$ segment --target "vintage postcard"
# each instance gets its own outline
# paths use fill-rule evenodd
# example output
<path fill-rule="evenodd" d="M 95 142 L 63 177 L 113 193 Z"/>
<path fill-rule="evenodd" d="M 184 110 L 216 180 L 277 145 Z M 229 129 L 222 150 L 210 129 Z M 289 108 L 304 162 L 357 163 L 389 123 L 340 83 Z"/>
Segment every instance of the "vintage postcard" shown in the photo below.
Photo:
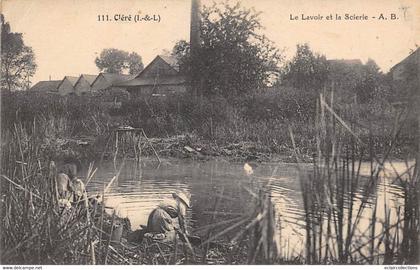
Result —
<path fill-rule="evenodd" d="M 53 265 L 294 265 L 305 267 L 316 265 L 372 265 L 377 268 L 415 270 L 420 261 L 420 2 L 416 0 L 310 0 L 119 0 L 2 0 L 1 5 L 1 197 L 0 262 L 4 269 L 38 269 Z"/>

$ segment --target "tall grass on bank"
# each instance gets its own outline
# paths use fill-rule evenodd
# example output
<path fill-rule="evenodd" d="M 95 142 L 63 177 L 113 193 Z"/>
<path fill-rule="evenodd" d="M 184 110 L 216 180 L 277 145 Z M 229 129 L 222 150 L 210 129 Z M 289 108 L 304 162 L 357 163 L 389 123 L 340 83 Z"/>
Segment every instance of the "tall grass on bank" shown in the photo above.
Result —
<path fill-rule="evenodd" d="M 300 181 L 302 190 L 305 214 L 306 238 L 305 262 L 309 264 L 325 264 L 329 263 L 348 264 L 370 264 L 385 263 L 414 264 L 419 262 L 419 247 L 418 240 L 420 231 L 419 224 L 419 191 L 418 160 L 402 174 L 395 170 L 394 174 L 402 187 L 401 193 L 404 198 L 404 203 L 396 209 L 390 206 L 391 202 L 387 196 L 388 181 L 386 163 L 393 163 L 388 158 L 392 148 L 397 142 L 402 124 L 398 123 L 394 130 L 394 136 L 388 148 L 383 150 L 383 154 L 377 155 L 371 139 L 365 142 L 360 139 L 354 126 L 343 120 L 334 110 L 332 99 L 329 105 L 321 95 L 317 108 L 316 126 L 317 130 L 316 139 L 317 154 L 314 160 L 313 169 L 310 173 L 300 170 Z M 361 173 L 363 162 L 368 160 L 370 175 L 365 175 Z M 385 196 L 382 200 L 377 190 L 382 186 Z M 346 115 L 346 119 L 355 120 L 351 113 Z M 300 152 L 295 148 L 297 158 Z M 291 133 L 292 142 L 294 140 L 293 131 Z"/>
<path fill-rule="evenodd" d="M 280 87 L 228 99 L 218 96 L 205 97 L 199 104 L 187 95 L 169 95 L 164 98 L 138 97 L 129 97 L 127 92 L 123 99 L 120 92 L 116 97 L 122 106 L 110 106 L 114 93 L 99 93 L 94 95 L 74 96 L 61 96 L 42 93 L 26 92 L 17 93 L 2 91 L 2 130 L 13 129 L 13 125 L 21 122 L 28 131 L 35 119 L 44 119 L 51 122 L 52 129 L 48 129 L 49 135 L 61 138 L 88 137 L 96 139 L 95 148 L 102 147 L 111 135 L 112 128 L 125 125 L 143 129 L 148 136 L 164 138 L 182 134 L 192 134 L 201 140 L 223 146 L 233 143 L 244 142 L 252 142 L 262 147 L 259 151 L 284 154 L 291 149 L 286 126 L 293 124 L 297 147 L 310 156 L 316 150 L 314 118 L 315 104 L 311 95 L 297 89 Z M 366 126 L 369 119 L 374 123 L 371 136 L 376 144 L 388 145 L 390 139 L 381 132 L 381 128 L 389 128 L 394 111 L 388 102 L 374 102 L 350 108 L 353 112 L 361 112 L 355 121 Z M 395 147 L 394 154 L 401 154 L 405 151 L 410 151 L 413 142 L 408 140 L 403 144 Z M 368 134 L 360 134 L 361 137 L 367 138 Z"/>
<path fill-rule="evenodd" d="M 110 217 L 104 215 L 104 208 L 97 205 L 99 204 L 89 205 L 86 192 L 82 200 L 73 204 L 71 208 L 60 206 L 57 191 L 56 181 L 57 169 L 41 147 L 43 139 L 42 127 L 37 127 L 35 121 L 29 133 L 22 125 L 15 125 L 13 131 L 8 134 L 8 143 L 2 145 L 1 184 L 1 253 L 0 257 L 3 264 L 91 264 L 104 263 L 104 254 L 109 252 L 109 245 L 102 248 L 97 248 L 98 244 L 108 240 L 112 232 L 112 225 L 106 224 Z M 90 165 L 86 178 L 85 185 L 89 182 L 96 170 Z"/>
<path fill-rule="evenodd" d="M 42 159 L 39 139 L 36 135 L 37 126 L 32 127 L 31 137 L 22 126 L 15 125 L 15 129 L 10 135 L 10 139 L 7 145 L 2 145 L 1 192 L 1 209 L 2 213 L 1 228 L 1 261 L 5 264 L 70 264 L 79 263 L 86 264 L 90 262 L 86 247 L 86 235 L 92 230 L 92 226 L 87 221 L 82 219 L 76 211 L 64 211 L 59 208 L 57 198 L 54 166 L 50 166 L 48 161 Z"/>
<path fill-rule="evenodd" d="M 2 145 L 1 197 L 1 261 L 5 264 L 108 264 L 135 263 L 131 260 L 136 255 L 140 263 L 180 263 L 192 263 L 197 261 L 187 251 L 186 244 L 182 255 L 182 249 L 176 251 L 177 244 L 169 249 L 157 244 L 143 246 L 139 249 L 120 248 L 120 244 L 115 244 L 111 240 L 117 219 L 115 215 L 110 216 L 104 212 L 104 207 L 92 208 L 85 200 L 79 205 L 68 208 L 59 208 L 55 179 L 57 172 L 54 166 L 49 166 L 50 161 L 41 148 L 43 137 L 42 127 L 33 125 L 29 133 L 22 125 L 16 125 L 13 132 L 8 133 L 8 144 Z M 253 241 L 260 250 L 249 259 L 256 260 L 260 257 L 270 259 L 272 248 L 267 246 L 267 240 L 260 244 L 260 240 L 268 234 L 266 240 L 270 238 L 271 229 L 266 224 L 275 224 L 271 223 L 261 223 L 260 232 L 261 237 Z M 257 211 L 249 217 L 261 222 L 272 213 L 265 209 L 265 203 L 260 206 L 264 215 L 260 218 Z M 107 191 L 120 173 L 116 172 L 116 176 L 104 187 L 102 196 L 105 197 Z M 91 179 L 94 169 L 90 168 L 85 184 Z M 158 261 L 155 256 L 157 251 L 161 255 Z M 248 226 L 250 232 L 255 226 Z M 124 161 L 119 169 L 121 171 Z"/>
<path fill-rule="evenodd" d="M 420 234 L 420 186 L 419 163 L 417 159 L 416 162 L 413 166 L 407 168 L 407 171 L 400 174 L 396 173 L 399 183 L 403 189 L 403 196 L 404 204 L 402 216 L 403 216 L 399 223 L 397 228 L 399 235 L 391 238 L 389 234 L 386 235 L 387 243 L 392 243 L 392 247 L 390 250 L 389 245 L 386 248 L 385 259 L 391 263 L 393 258 L 399 264 L 420 264 L 420 240 L 419 242 Z M 395 245 L 396 250 L 393 249 Z"/>
<path fill-rule="evenodd" d="M 360 116 L 352 115 L 356 110 L 350 110 L 346 118 L 341 118 L 332 102 L 328 103 L 321 99 L 317 109 L 316 123 L 305 136 L 310 137 L 313 130 L 317 134 L 311 139 L 303 139 L 295 149 L 302 149 L 304 144 L 314 143 L 316 151 L 313 170 L 309 175 L 302 170 L 300 180 L 302 185 L 306 227 L 306 238 L 305 263 L 417 263 L 419 250 L 419 169 L 418 160 L 404 172 L 396 172 L 396 181 L 401 185 L 404 203 L 397 209 L 391 207 L 386 199 L 382 200 L 378 195 L 377 188 L 388 188 L 383 176 L 387 172 L 384 168 L 394 145 L 398 144 L 401 127 L 396 126 L 389 147 L 379 156 L 369 131 L 360 136 L 355 127 Z M 45 156 L 45 138 L 63 136 L 70 131 L 75 134 L 83 131 L 88 124 L 72 126 L 79 118 L 87 122 L 86 113 L 69 116 L 64 112 L 58 119 L 52 114 L 48 114 L 39 121 L 33 121 L 31 113 L 28 109 L 25 114 L 32 120 L 24 121 L 18 118 L 8 126 L 7 143 L 2 145 L 1 188 L 1 263 L 62 264 L 96 264 L 127 262 L 126 258 L 112 247 L 109 238 L 113 232 L 113 219 L 107 219 L 103 209 L 92 211 L 99 214 L 99 218 L 88 218 L 83 211 L 62 211 L 57 205 L 55 194 L 54 169 L 49 167 L 50 156 Z M 231 262 L 254 263 L 280 263 L 285 262 L 279 256 L 275 211 L 270 198 L 270 189 L 260 188 L 249 190 L 251 206 L 246 213 L 236 213 L 234 218 L 210 225 L 200 230 L 208 230 L 202 248 L 217 240 L 226 239 L 234 243 L 232 250 L 225 253 Z M 193 106 L 200 118 L 194 116 L 194 112 L 184 112 L 194 121 L 204 120 L 197 130 L 203 136 L 210 134 L 210 138 L 228 138 L 234 140 L 249 138 L 263 144 L 284 138 L 284 133 L 274 138 L 275 131 L 265 132 L 275 125 L 279 131 L 284 123 L 278 120 L 257 125 L 248 121 L 240 110 L 234 109 L 235 115 L 226 121 L 222 118 L 232 110 L 220 111 L 216 108 L 210 109 L 213 118 L 207 118 L 206 113 Z M 143 108 L 138 110 L 140 122 L 159 135 L 162 129 L 152 129 L 157 122 L 147 123 Z M 107 122 L 91 129 L 93 135 L 110 129 Z M 173 115 L 162 106 L 162 113 L 158 123 L 173 123 L 164 116 Z M 370 173 L 367 177 L 361 173 L 362 161 L 370 161 Z M 164 263 L 179 262 L 175 243 L 174 254 L 164 254 L 174 259 L 163 259 Z M 303 132 L 307 130 L 303 122 L 299 122 L 298 128 Z M 203 262 L 212 254 L 204 249 Z M 177 121 L 183 121 L 182 111 L 178 112 Z M 177 132 L 186 127 L 177 123 Z M 215 216 L 220 211 L 216 203 L 214 210 Z M 157 102 L 148 106 L 160 107 Z M 167 100 L 169 106 L 175 101 Z M 98 119 L 103 116 L 99 110 Z"/>
<path fill-rule="evenodd" d="M 204 240 L 200 247 L 204 247 L 205 251 L 202 255 L 202 262 L 212 261 L 207 252 L 210 244 L 219 243 L 228 243 L 229 249 L 224 251 L 222 258 L 224 264 L 275 264 L 282 263 L 280 244 L 280 233 L 278 225 L 278 218 L 271 197 L 271 191 L 269 185 L 262 185 L 254 180 L 256 179 L 250 178 L 248 183 L 237 187 L 244 192 L 240 197 L 236 203 L 242 205 L 237 211 L 226 211 L 223 206 L 231 204 L 233 199 L 227 194 L 224 194 L 224 190 L 214 195 L 215 203 L 213 209 L 205 213 L 211 215 L 210 224 L 195 229 L 194 233 L 202 235 Z"/>

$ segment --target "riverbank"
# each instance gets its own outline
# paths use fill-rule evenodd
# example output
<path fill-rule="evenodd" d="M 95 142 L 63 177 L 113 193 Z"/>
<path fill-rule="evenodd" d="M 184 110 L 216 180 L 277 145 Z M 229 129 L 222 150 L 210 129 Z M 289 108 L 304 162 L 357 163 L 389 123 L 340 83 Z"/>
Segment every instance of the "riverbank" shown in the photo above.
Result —
<path fill-rule="evenodd" d="M 220 112 L 219 108 L 212 108 L 209 112 L 197 107 L 198 114 L 173 107 L 172 113 L 156 114 L 156 109 L 168 108 L 157 103 L 153 105 L 133 102 L 131 107 L 122 107 L 126 112 L 114 112 L 112 117 L 92 100 L 81 98 L 58 99 L 57 103 L 36 102 L 24 95 L 26 103 L 8 109 L 2 129 L 2 197 L 4 217 L 2 221 L 2 245 L 7 250 L 1 257 L 13 263 L 22 262 L 36 264 L 103 264 L 107 255 L 116 259 L 106 263 L 186 263 L 190 264 L 198 262 L 188 253 L 189 247 L 178 248 L 175 244 L 166 252 L 163 246 L 154 245 L 154 251 L 147 246 L 125 245 L 123 240 L 115 245 L 97 237 L 98 228 L 103 228 L 104 221 L 89 222 L 75 214 L 64 222 L 56 202 L 55 172 L 49 168 L 50 161 L 77 162 L 86 165 L 93 161 L 109 160 L 111 171 L 99 184 L 98 194 L 103 193 L 120 174 L 122 166 L 126 158 L 164 160 L 168 158 L 187 159 L 203 161 L 217 159 L 240 162 L 296 162 L 295 155 L 302 161 L 311 162 L 311 157 L 320 148 L 321 163 L 312 164 L 315 174 L 300 173 L 294 177 L 292 183 L 303 188 L 304 213 L 306 229 L 305 241 L 307 249 L 299 249 L 297 254 L 306 254 L 305 258 L 290 258 L 287 247 L 278 260 L 270 256 L 279 252 L 275 248 L 275 212 L 271 204 L 272 192 L 256 186 L 260 182 L 243 172 L 243 164 L 237 164 L 238 178 L 244 179 L 252 188 L 244 188 L 248 196 L 234 197 L 238 192 L 238 182 L 228 181 L 227 174 L 221 174 L 220 182 L 231 184 L 229 194 L 225 185 L 218 187 L 210 186 L 195 194 L 202 199 L 207 192 L 213 200 L 202 202 L 203 209 L 197 209 L 201 204 L 194 205 L 196 213 L 208 214 L 209 219 L 196 218 L 204 223 L 196 228 L 210 228 L 215 222 L 212 217 L 215 213 L 232 214 L 232 219 L 219 221 L 224 225 L 215 230 L 213 226 L 203 239 L 225 232 L 220 243 L 223 247 L 196 258 L 209 258 L 212 252 L 216 263 L 275 263 L 304 262 L 309 264 L 330 263 L 358 263 L 371 264 L 382 260 L 382 250 L 377 243 L 386 243 L 387 264 L 415 261 L 418 248 L 413 243 L 418 243 L 418 229 L 413 225 L 418 223 L 418 177 L 414 172 L 415 166 L 407 169 L 402 183 L 406 207 L 395 224 L 390 222 L 383 224 L 373 211 L 369 233 L 373 237 L 365 239 L 356 234 L 343 237 L 343 231 L 354 231 L 358 222 L 351 223 L 353 211 L 341 211 L 348 206 L 361 212 L 371 210 L 369 202 L 381 184 L 380 171 L 368 170 L 370 182 L 359 181 L 358 161 L 369 160 L 371 165 L 382 159 L 381 153 L 389 153 L 384 160 L 394 159 L 400 152 L 404 156 L 414 149 L 405 137 L 387 138 L 387 128 L 377 129 L 375 133 L 366 132 L 367 128 L 350 130 L 343 127 L 342 118 L 324 117 L 311 124 L 310 119 L 277 119 L 271 115 L 251 121 L 248 115 L 262 116 L 261 112 L 247 115 L 237 111 L 225 111 L 218 119 L 210 112 Z M 372 209 L 379 207 L 388 208 L 388 200 L 377 199 Z M 316 252 L 324 249 L 324 243 L 330 240 L 333 245 L 324 254 Z M 239 217 L 235 207 L 247 205 L 245 213 Z M 337 227 L 336 216 L 340 223 L 348 226 L 339 226 L 340 234 L 327 229 Z M 367 246 L 371 247 L 367 256 L 355 253 Z M 214 174 L 210 170 L 209 177 L 202 183 L 214 183 Z M 134 181 L 144 188 L 148 179 L 154 182 L 154 178 L 145 177 L 142 182 Z M 179 179 L 179 175 L 170 170 L 168 180 Z M 292 147 L 291 132 L 295 140 L 296 150 Z M 358 190 L 362 191 L 362 202 L 358 201 Z M 220 203 L 219 197 L 234 203 Z M 122 130 L 121 136 L 116 136 L 116 129 Z M 109 226 L 104 232 L 108 234 L 113 226 Z M 335 166 L 322 166 L 332 161 Z M 313 235 L 323 242 L 314 241 Z M 204 175 L 202 171 L 197 171 L 197 175 Z M 110 175 L 112 180 L 105 186 Z M 40 104 L 47 108 L 36 108 Z M 167 100 L 173 105 L 175 100 Z M 86 184 L 91 179 L 87 175 Z M 165 166 L 156 171 L 162 172 Z M 347 245 L 353 242 L 358 246 Z M 246 227 L 242 232 L 240 226 Z"/>
<path fill-rule="evenodd" d="M 118 158 L 148 158 L 152 159 L 171 158 L 195 160 L 199 161 L 220 160 L 231 162 L 274 162 L 295 163 L 296 161 L 294 150 L 289 142 L 277 143 L 273 146 L 268 146 L 264 144 L 252 141 L 224 142 L 220 142 L 207 140 L 193 134 L 186 134 L 161 138 L 154 137 L 150 138 L 139 134 L 134 141 L 132 135 L 125 138 L 119 138 L 118 143 L 118 149 L 116 149 L 115 132 L 107 135 L 95 137 L 90 137 L 60 138 L 46 141 L 43 147 L 55 160 L 78 160 L 84 163 L 88 163 L 94 160 L 113 160 L 116 154 Z M 315 149 L 299 148 L 299 162 L 311 163 L 315 154 Z M 388 154 L 387 159 L 398 161 L 408 160 L 413 158 L 405 152 L 392 152 Z M 369 156 L 361 157 L 362 161 L 369 160 Z M 383 157 L 379 151 L 376 155 L 377 159 Z"/>
<path fill-rule="evenodd" d="M 248 141 L 242 141 L 234 143 L 221 143 L 213 142 L 186 135 L 182 135 L 171 138 L 153 138 L 150 140 L 152 145 L 156 145 L 157 153 L 165 157 L 187 158 L 199 160 L 220 159 L 236 162 L 246 162 L 250 161 L 259 162 L 296 162 L 295 158 L 293 155 L 293 150 L 284 145 L 278 145 L 276 149 L 259 143 Z M 305 159 L 309 161 L 310 157 L 305 154 Z"/>
<path fill-rule="evenodd" d="M 115 258 L 105 263 L 145 263 L 149 264 L 182 263 L 190 264 L 204 261 L 199 258 L 216 258 L 206 263 L 239 263 L 244 264 L 267 263 L 348 263 L 351 258 L 351 263 L 379 263 L 382 258 L 382 249 L 378 247 L 369 251 L 368 257 L 355 255 L 356 257 L 344 258 L 342 254 L 330 253 L 346 242 L 358 242 L 359 246 L 348 246 L 347 255 L 370 244 L 394 242 L 391 236 L 405 234 L 404 241 L 395 240 L 396 245 L 388 246 L 391 255 L 387 257 L 386 264 L 416 261 L 416 246 L 406 246 L 405 241 L 415 242 L 418 234 L 414 226 L 404 228 L 405 216 L 397 217 L 397 224 L 388 222 L 380 231 L 376 230 L 383 220 L 374 216 L 370 229 L 379 236 L 364 239 L 355 234 L 344 240 L 324 227 L 317 229 L 321 222 L 313 217 L 323 218 L 333 229 L 335 221 L 327 215 L 340 217 L 341 225 L 350 218 L 340 211 L 347 205 L 367 211 L 371 208 L 370 204 L 358 204 L 356 190 L 361 190 L 363 202 L 368 202 L 371 194 L 376 194 L 376 185 L 382 186 L 378 175 L 367 185 L 360 181 L 356 158 L 339 160 L 338 164 L 349 164 L 342 167 L 327 167 L 320 165 L 314 170 L 322 173 L 300 177 L 293 181 L 296 185 L 303 185 L 306 191 L 301 194 L 308 203 L 304 209 L 305 223 L 309 225 L 305 242 L 313 247 L 308 250 L 298 250 L 299 254 L 306 254 L 306 258 L 299 257 L 293 258 L 288 257 L 288 247 L 283 251 L 279 259 L 267 256 L 265 250 L 274 247 L 276 228 L 275 210 L 271 204 L 272 193 L 257 186 L 259 182 L 244 175 L 253 189 L 244 189 L 250 196 L 242 196 L 238 199 L 231 194 L 238 194 L 237 184 L 233 183 L 230 193 L 223 186 L 220 190 L 227 191 L 218 197 L 218 189 L 209 190 L 214 202 L 203 201 L 204 209 L 195 212 L 211 214 L 215 213 L 233 214 L 233 219 L 219 221 L 224 224 L 217 229 L 212 226 L 217 222 L 210 219 L 197 228 L 211 229 L 205 235 L 203 239 L 211 239 L 212 234 L 222 241 L 220 249 L 207 249 L 207 256 L 190 257 L 189 247 L 184 245 L 185 251 L 175 245 L 167 248 L 151 244 L 136 246 L 124 245 L 124 240 L 118 241 L 115 245 L 98 236 L 98 229 L 112 236 L 111 227 L 102 226 L 109 221 L 88 220 L 75 211 L 63 221 L 61 213 L 57 208 L 54 185 L 54 172 L 48 165 L 53 156 L 44 155 L 47 149 L 58 155 L 69 155 L 86 153 L 110 159 L 115 157 L 118 162 L 123 162 L 121 156 L 131 157 L 134 151 L 132 142 L 127 140 L 115 147 L 115 136 L 92 137 L 52 140 L 45 136 L 40 142 L 39 137 L 31 136 L 23 129 L 16 128 L 3 152 L 2 167 L 3 174 L 2 191 L 3 213 L 7 213 L 2 222 L 2 245 L 6 251 L 2 256 L 2 261 L 15 263 L 22 262 L 36 264 L 104 264 L 104 258 Z M 193 136 L 167 139 L 144 138 L 140 140 L 141 157 L 153 156 L 155 152 L 163 157 L 165 153 L 189 153 L 192 158 L 204 150 L 207 144 Z M 418 211 L 418 181 L 414 179 L 406 179 L 401 185 L 405 187 L 402 197 L 408 199 L 403 205 L 408 205 L 407 210 Z M 229 150 L 233 159 L 237 156 L 246 158 L 262 149 L 255 145 L 247 145 L 243 143 L 217 145 L 216 150 L 225 149 Z M 328 256 L 317 258 L 318 242 L 311 241 L 313 234 L 331 239 L 333 244 Z M 250 205 L 243 214 L 230 207 L 223 213 L 226 203 L 219 203 L 219 198 L 233 201 L 233 205 Z M 100 184 L 99 193 L 106 193 L 108 174 Z M 112 179 L 108 183 L 107 188 L 120 175 L 120 171 L 111 173 Z M 400 211 L 406 216 L 417 222 L 414 212 Z M 324 185 L 327 175 L 334 175 L 332 185 Z M 386 200 L 378 199 L 375 203 L 389 204 Z M 403 174 L 410 178 L 414 171 L 413 166 L 410 172 Z M 225 174 L 221 174 L 222 182 L 227 183 Z M 271 249 L 270 254 L 278 254 L 279 250 Z M 210 158 L 226 158 L 216 154 Z M 325 194 L 333 194 L 328 202 Z M 91 178 L 87 172 L 86 184 Z M 324 153 L 328 158 L 332 153 Z M 396 231 L 389 231 L 394 226 Z M 170 175 L 178 176 L 170 171 Z M 199 250 L 194 254 L 202 254 Z M 199 192 L 200 199 L 204 196 Z M 144 180 L 140 185 L 145 186 Z M 354 228 L 355 224 L 348 224 Z M 243 165 L 237 168 L 242 170 Z M 214 175 L 209 174 L 212 180 Z"/>
<path fill-rule="evenodd" d="M 280 255 L 279 244 L 275 239 L 275 213 L 267 215 L 265 211 L 271 209 L 272 205 L 267 196 L 260 194 L 256 200 L 260 202 L 254 206 L 242 222 L 235 222 L 229 226 L 227 222 L 209 224 L 201 234 L 192 233 L 187 236 L 179 234 L 174 241 L 169 241 L 153 239 L 140 229 L 132 231 L 129 218 L 121 218 L 116 215 L 101 211 L 102 206 L 92 212 L 97 214 L 91 221 L 100 228 L 91 240 L 95 245 L 95 259 L 97 264 L 145 264 L 149 265 L 164 264 L 230 264 L 234 265 L 253 264 L 303 264 L 304 260 L 302 256 L 289 257 Z M 254 219 L 265 212 L 258 221 Z M 235 232 L 231 232 L 232 228 L 236 228 Z M 266 235 L 259 235 L 264 231 Z M 255 244 L 261 245 L 260 249 Z"/>
<path fill-rule="evenodd" d="M 86 137 L 59 139 L 48 141 L 49 145 L 45 145 L 44 148 L 54 152 L 56 160 L 74 159 L 84 161 L 101 160 L 112 160 L 116 154 L 117 157 L 136 158 L 142 157 L 147 158 L 169 158 L 188 159 L 200 161 L 215 160 L 223 160 L 233 162 L 296 162 L 292 149 L 285 145 L 280 145 L 275 149 L 256 142 L 244 141 L 233 143 L 221 143 L 201 139 L 196 136 L 189 134 L 162 138 L 147 138 L 141 135 L 138 144 L 130 140 L 124 139 L 119 139 L 118 144 L 118 150 L 116 146 L 115 136 L 102 137 L 96 138 L 90 137 Z M 312 159 L 309 154 L 303 154 L 304 162 L 311 162 Z"/>
<path fill-rule="evenodd" d="M 98 245 L 99 250 L 96 251 L 96 259 L 103 263 L 106 259 L 106 264 L 125 265 L 133 265 L 182 264 L 245 264 L 248 258 L 247 246 L 246 241 L 239 243 L 233 243 L 225 241 L 214 241 L 209 244 L 201 245 L 208 239 L 201 239 L 195 236 L 196 242 L 189 242 L 181 241 L 180 236 L 174 241 L 155 240 L 143 236 L 141 230 L 131 231 L 129 220 L 106 214 L 102 219 L 105 225 L 103 229 L 103 235 L 97 234 L 95 239 L 98 244 L 101 240 L 104 244 Z M 123 226 L 120 231 L 118 236 L 114 231 L 118 231 L 119 226 Z M 111 224 L 116 224 L 111 230 Z M 111 241 L 107 241 L 111 234 Z M 97 222 L 100 222 L 98 217 Z"/>
<path fill-rule="evenodd" d="M 291 89 L 281 89 L 281 91 L 270 91 L 228 100 L 221 97 L 204 98 L 199 104 L 187 96 L 174 96 L 164 99 L 151 99 L 131 98 L 122 100 L 120 106 L 109 106 L 109 101 L 106 96 L 71 96 L 65 97 L 28 92 L 22 93 L 2 92 L 2 142 L 10 141 L 6 136 L 17 128 L 26 130 L 28 136 L 36 136 L 43 148 L 44 157 L 51 160 L 66 159 L 89 161 L 106 158 L 113 158 L 116 152 L 115 145 L 115 130 L 121 127 L 132 127 L 136 130 L 142 130 L 149 140 L 142 138 L 140 143 L 141 156 L 153 156 L 186 158 L 199 160 L 222 159 L 233 161 L 274 161 L 295 162 L 293 146 L 290 137 L 291 129 L 300 158 L 310 162 L 312 157 L 317 151 L 317 135 L 318 129 L 315 124 L 315 99 L 311 102 Z M 352 104 L 336 104 L 337 113 L 361 141 L 372 146 L 376 156 L 380 155 L 392 141 L 392 133 L 395 113 L 393 107 Z M 412 121 L 408 121 L 399 134 L 399 143 L 393 146 L 389 154 L 394 158 L 403 158 L 414 153 L 415 137 L 410 133 Z M 133 157 L 139 153 L 133 153 L 135 145 L 130 140 L 123 142 L 124 138 L 120 138 L 121 144 L 117 152 L 119 156 L 126 154 Z M 350 133 L 342 133 L 340 139 L 351 140 Z M 381 108 L 380 112 L 369 112 L 374 108 Z M 301 100 L 301 105 L 289 106 Z M 361 115 L 370 115 L 368 119 Z"/>

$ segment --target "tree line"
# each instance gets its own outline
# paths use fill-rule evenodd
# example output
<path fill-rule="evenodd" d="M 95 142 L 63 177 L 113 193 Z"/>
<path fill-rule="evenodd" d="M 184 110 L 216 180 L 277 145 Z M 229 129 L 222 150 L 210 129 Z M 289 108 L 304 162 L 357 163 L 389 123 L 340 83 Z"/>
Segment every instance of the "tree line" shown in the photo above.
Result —
<path fill-rule="evenodd" d="M 22 33 L 12 32 L 10 24 L 6 20 L 3 14 L 0 14 L 1 26 L 1 83 L 0 81 L 1 89 L 5 89 L 10 91 L 15 90 L 23 90 L 28 89 L 31 83 L 31 79 L 35 73 L 37 68 L 35 53 L 31 47 L 25 44 Z M 122 73 L 137 74 L 142 71 L 144 67 L 141 56 L 135 52 L 130 53 L 125 51 L 113 48 L 105 48 L 95 60 L 95 64 L 100 72 L 115 73 Z"/>
<path fill-rule="evenodd" d="M 385 77 L 374 61 L 370 59 L 366 64 L 350 65 L 343 62 L 329 62 L 325 56 L 312 51 L 308 44 L 299 44 L 294 57 L 289 61 L 285 62 L 283 53 L 276 47 L 272 41 L 262 34 L 263 27 L 260 20 L 260 14 L 252 9 L 243 8 L 239 3 L 233 5 L 224 3 L 205 6 L 202 11 L 201 38 L 200 47 L 191 54 L 189 43 L 184 40 L 177 42 L 170 53 L 177 58 L 181 72 L 185 74 L 194 85 L 203 96 L 221 96 L 227 98 L 248 94 L 272 86 L 279 87 L 289 86 L 311 97 L 318 94 L 324 88 L 334 86 L 346 99 L 355 97 L 363 103 L 371 100 L 379 89 L 385 89 Z M 1 84 L 3 89 L 21 89 L 27 87 L 37 68 L 34 54 L 32 48 L 24 43 L 21 33 L 13 33 L 2 15 L 1 19 L 2 27 L 2 79 Z M 100 72 L 139 74 L 144 68 L 141 56 L 135 52 L 128 52 L 113 48 L 108 48 L 103 50 L 95 60 L 96 65 Z"/>

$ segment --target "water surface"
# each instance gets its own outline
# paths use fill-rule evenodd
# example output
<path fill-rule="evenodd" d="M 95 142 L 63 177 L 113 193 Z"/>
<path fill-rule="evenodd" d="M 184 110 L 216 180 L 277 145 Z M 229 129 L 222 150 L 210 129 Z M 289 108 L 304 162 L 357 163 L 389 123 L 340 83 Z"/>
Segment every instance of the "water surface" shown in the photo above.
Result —
<path fill-rule="evenodd" d="M 182 189 L 190 193 L 192 206 L 187 215 L 189 230 L 193 232 L 209 223 L 234 218 L 249 210 L 251 199 L 250 193 L 257 192 L 258 187 L 269 184 L 272 198 L 279 217 L 279 229 L 283 246 L 287 246 L 289 250 L 302 250 L 304 243 L 304 217 L 301 187 L 297 165 L 286 163 L 273 163 L 251 164 L 254 173 L 250 176 L 245 173 L 242 163 L 232 163 L 220 161 L 211 161 L 201 162 L 177 159 L 166 161 L 159 165 L 154 162 L 148 162 L 142 163 L 141 168 L 133 161 L 127 161 L 124 166 L 119 178 L 111 186 L 105 198 L 105 205 L 114 208 L 119 216 L 129 218 L 133 230 L 147 223 L 148 214 L 160 203 L 171 198 L 172 192 Z M 394 169 L 388 164 L 383 175 L 384 185 L 378 185 L 376 199 L 381 200 L 387 200 L 389 207 L 397 209 L 401 202 L 401 188 L 392 181 L 394 177 Z M 89 193 L 101 192 L 115 174 L 113 163 L 106 163 L 99 167 L 94 177 L 88 185 Z M 370 176 L 370 164 L 362 164 L 361 174 Z M 404 163 L 393 163 L 394 168 L 402 173 L 406 168 Z M 217 198 L 221 198 L 217 208 L 217 215 L 213 216 Z M 310 163 L 302 166 L 303 171 L 311 171 Z M 378 216 L 383 216 L 382 209 L 378 209 Z M 366 212 L 364 218 L 369 219 L 370 212 Z"/>

